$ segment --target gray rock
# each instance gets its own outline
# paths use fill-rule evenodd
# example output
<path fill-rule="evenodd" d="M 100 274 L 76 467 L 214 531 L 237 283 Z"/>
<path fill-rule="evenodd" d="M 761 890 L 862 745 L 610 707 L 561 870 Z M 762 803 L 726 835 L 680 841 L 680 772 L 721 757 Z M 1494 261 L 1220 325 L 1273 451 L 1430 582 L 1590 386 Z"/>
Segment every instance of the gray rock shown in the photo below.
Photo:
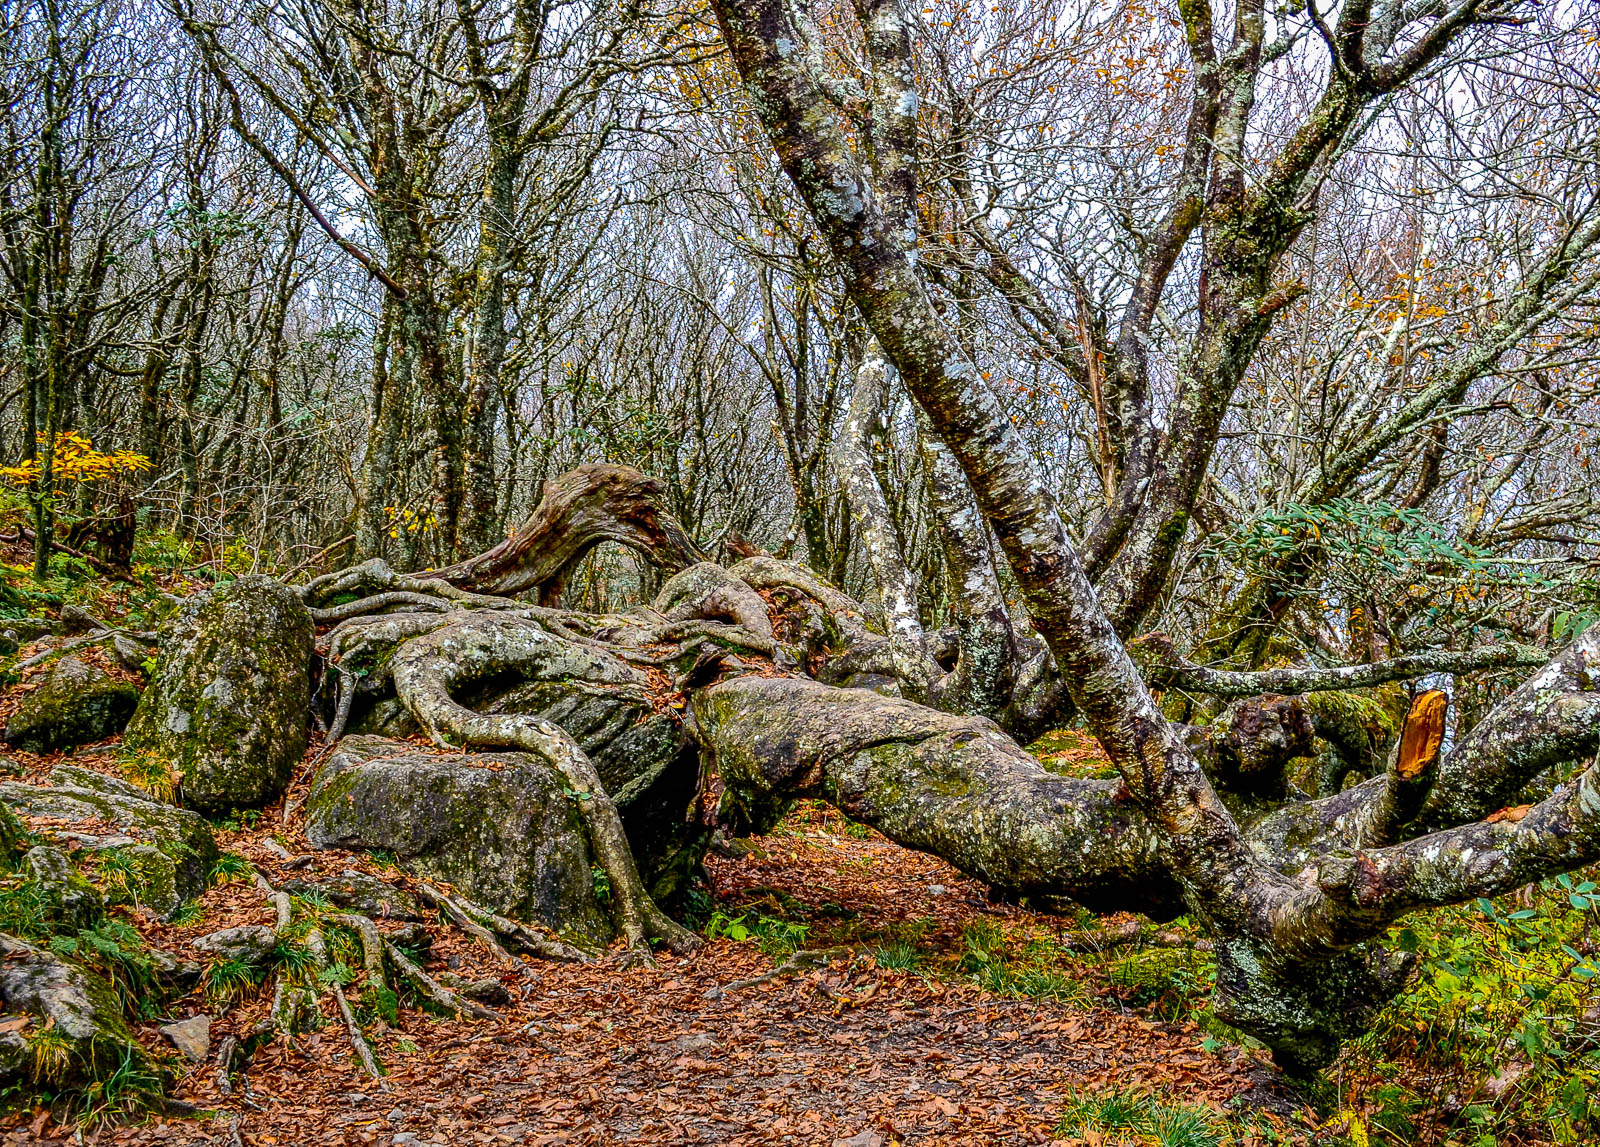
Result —
<path fill-rule="evenodd" d="M 221 930 L 201 937 L 192 942 L 192 947 L 198 950 L 259 967 L 268 964 L 276 944 L 276 934 L 272 928 L 259 925 L 246 925 Z"/>
<path fill-rule="evenodd" d="M 379 736 L 400 739 L 408 737 L 420 731 L 419 723 L 399 699 L 391 696 L 379 700 L 352 718 L 346 733 Z"/>
<path fill-rule="evenodd" d="M 83 634 L 101 630 L 106 628 L 86 610 L 79 606 L 70 603 L 62 606 L 59 611 L 60 622 L 65 632 L 69 635 Z"/>
<path fill-rule="evenodd" d="M 174 861 L 174 890 L 180 900 L 196 897 L 206 890 L 208 871 L 219 855 L 214 837 L 204 819 L 191 812 L 155 801 L 86 788 L 37 786 L 13 782 L 0 782 L 0 801 L 18 814 L 55 818 L 69 822 L 97 822 L 71 834 L 75 843 L 85 848 L 118 847 L 128 844 L 127 837 L 158 849 Z M 126 836 L 122 839 L 107 836 L 101 824 L 108 823 L 118 826 Z"/>
<path fill-rule="evenodd" d="M 182 958 L 160 948 L 149 948 L 147 954 L 158 982 L 173 995 L 184 995 L 200 984 L 204 972 L 203 966 L 194 961 Z"/>
<path fill-rule="evenodd" d="M 136 905 L 150 910 L 163 919 L 169 918 L 185 902 L 178 889 L 177 864 L 172 858 L 152 845 L 132 844 L 115 849 L 123 863 L 123 870 Z"/>
<path fill-rule="evenodd" d="M 126 731 L 125 742 L 131 750 L 160 754 L 181 774 L 183 799 L 190 807 L 206 811 L 262 806 L 280 797 L 307 746 L 312 622 L 297 594 L 270 578 L 250 576 L 222 585 L 192 600 L 165 626 L 157 671 Z"/>
<path fill-rule="evenodd" d="M 411 922 L 403 925 L 386 934 L 388 940 L 401 947 L 420 953 L 426 953 L 433 944 L 432 934 L 419 923 Z"/>
<path fill-rule="evenodd" d="M 185 1020 L 160 1026 L 160 1030 L 187 1059 L 197 1063 L 206 1061 L 210 1051 L 210 1037 L 211 1017 L 202 1013 Z"/>
<path fill-rule="evenodd" d="M 595 898 L 587 836 L 577 810 L 554 771 L 533 756 L 517 753 L 434 755 L 407 743 L 372 737 L 346 737 L 319 772 L 307 801 L 306 839 L 315 847 L 380 849 L 394 852 L 404 867 L 418 876 L 450 882 L 472 900 L 505 914 L 537 920 L 580 941 L 599 942 L 610 936 L 610 927 Z"/>
<path fill-rule="evenodd" d="M 60 1084 L 101 1076 L 123 1064 L 154 1073 L 155 1067 L 124 1024 L 114 992 L 98 976 L 49 952 L 8 935 L 0 934 L 0 995 L 8 1012 L 32 1015 L 40 1028 L 51 1027 L 67 1042 L 68 1050 L 49 1075 L 48 1082 Z"/>
<path fill-rule="evenodd" d="M 281 885 L 284 891 L 303 896 L 311 892 L 319 893 L 334 905 L 375 918 L 388 918 L 417 921 L 422 919 L 421 906 L 414 896 L 373 876 L 347 869 L 339 877 L 317 881 L 291 880 Z"/>
<path fill-rule="evenodd" d="M 105 916 L 105 904 L 100 892 L 85 880 L 64 852 L 49 845 L 38 845 L 27 851 L 18 871 L 37 885 L 46 902 L 51 919 L 69 933 L 95 927 Z"/>
<path fill-rule="evenodd" d="M 139 689 L 133 684 L 113 678 L 104 671 L 70 656 L 59 660 L 44 683 L 27 693 L 5 729 L 4 740 L 22 751 L 45 754 L 102 740 L 124 730 L 139 701 Z"/>
<path fill-rule="evenodd" d="M 686 741 L 680 722 L 633 698 L 576 690 L 560 680 L 524 683 L 490 698 L 472 698 L 468 703 L 484 712 L 528 714 L 551 721 L 573 737 L 590 758 L 622 817 L 639 870 L 654 898 L 668 903 L 689 886 L 711 837 L 706 827 L 683 813 L 694 800 L 700 777 L 698 754 Z"/>
<path fill-rule="evenodd" d="M 58 622 L 48 618 L 36 617 L 25 617 L 0 621 L 0 634 L 24 644 L 32 642 L 46 635 L 54 635 L 63 632 L 64 627 Z"/>
<path fill-rule="evenodd" d="M 441 982 L 466 997 L 491 1006 L 508 1007 L 514 1003 L 514 999 L 508 988 L 499 979 L 485 978 L 470 980 L 449 972 L 441 973 L 439 978 Z"/>
<path fill-rule="evenodd" d="M 110 795 L 160 803 L 149 793 L 126 780 L 88 768 L 69 764 L 61 764 L 52 769 L 46 781 L 52 786 L 85 789 Z"/>
<path fill-rule="evenodd" d="M 131 671 L 141 671 L 146 661 L 156 651 L 145 646 L 124 634 L 118 634 L 112 638 L 111 646 L 119 664 Z"/>

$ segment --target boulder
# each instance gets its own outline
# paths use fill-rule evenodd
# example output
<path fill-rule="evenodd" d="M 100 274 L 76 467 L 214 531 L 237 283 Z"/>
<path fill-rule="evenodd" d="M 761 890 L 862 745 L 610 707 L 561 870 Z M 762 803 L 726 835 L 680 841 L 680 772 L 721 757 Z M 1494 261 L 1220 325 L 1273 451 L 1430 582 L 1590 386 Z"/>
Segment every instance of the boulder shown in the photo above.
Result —
<path fill-rule="evenodd" d="M 499 912 L 541 922 L 581 943 L 600 943 L 610 936 L 609 924 L 596 899 L 587 836 L 578 809 L 555 772 L 532 755 L 517 753 L 434 753 L 408 743 L 365 735 L 344 738 L 316 777 L 306 805 L 306 838 L 315 847 L 379 849 L 394 853 L 404 868 L 420 877 L 453 883 L 466 897 Z"/>
<path fill-rule="evenodd" d="M 101 862 L 102 875 L 109 875 L 113 865 L 126 890 L 125 899 L 131 899 L 135 906 L 147 909 L 163 919 L 169 919 L 185 901 L 179 890 L 177 862 L 158 848 L 145 844 L 133 844 L 105 850 Z"/>
<path fill-rule="evenodd" d="M 199 986 L 205 973 L 202 965 L 192 960 L 177 956 L 162 949 L 151 947 L 146 954 L 150 962 L 158 985 L 171 996 L 183 996 Z"/>
<path fill-rule="evenodd" d="M 63 764 L 53 768 L 47 778 L 48 784 L 55 787 L 64 787 L 89 790 L 109 795 L 159 803 L 150 793 L 124 779 L 77 765 Z"/>
<path fill-rule="evenodd" d="M 575 691 L 569 683 L 550 681 L 524 683 L 496 696 L 470 699 L 467 704 L 488 713 L 518 713 L 538 716 L 560 726 L 590 758 L 620 814 L 642 878 L 656 901 L 669 904 L 689 887 L 710 839 L 705 826 L 685 815 L 696 795 L 700 777 L 699 758 L 675 714 L 660 713 L 628 695 Z"/>
<path fill-rule="evenodd" d="M 63 851 L 48 845 L 37 845 L 27 852 L 19 868 L 21 875 L 33 882 L 39 892 L 45 914 L 56 927 L 70 934 L 79 930 L 94 928 L 104 919 L 105 903 L 99 891 L 85 880 Z"/>
<path fill-rule="evenodd" d="M 0 802 L 0 874 L 12 871 L 17 863 L 21 845 L 26 829 L 9 806 Z"/>
<path fill-rule="evenodd" d="M 229 582 L 195 598 L 165 625 L 156 673 L 126 731 L 125 742 L 131 750 L 159 755 L 181 775 L 184 803 L 203 812 L 262 806 L 281 796 L 307 746 L 312 621 L 296 593 L 268 577 L 252 576 Z"/>
<path fill-rule="evenodd" d="M 95 850 L 150 845 L 172 859 L 174 891 L 181 901 L 204 893 L 210 868 L 220 854 L 207 822 L 194 813 L 145 798 L 75 786 L 42 786 L 0 781 L 0 802 L 19 815 L 52 819 L 52 830 L 75 847 Z"/>
<path fill-rule="evenodd" d="M 62 1084 L 103 1077 L 121 1067 L 153 1077 L 157 1068 L 126 1027 L 114 993 L 102 978 L 46 950 L 5 934 L 0 934 L 0 996 L 9 1014 L 31 1016 L 36 1030 L 52 1029 L 63 1053 L 40 1059 L 36 1065 L 45 1082 Z M 0 1054 L 0 1063 L 9 1063 L 11 1057 Z"/>
<path fill-rule="evenodd" d="M 209 1015 L 201 1014 L 184 1020 L 160 1026 L 160 1030 L 186 1058 L 195 1063 L 205 1062 L 209 1057 L 211 1019 Z"/>
<path fill-rule="evenodd" d="M 123 731 L 139 702 L 139 690 L 134 684 L 114 678 L 102 669 L 71 657 L 62 657 L 42 684 L 25 694 L 21 704 L 6 726 L 4 740 L 25 752 L 45 754 L 99 741 Z"/>

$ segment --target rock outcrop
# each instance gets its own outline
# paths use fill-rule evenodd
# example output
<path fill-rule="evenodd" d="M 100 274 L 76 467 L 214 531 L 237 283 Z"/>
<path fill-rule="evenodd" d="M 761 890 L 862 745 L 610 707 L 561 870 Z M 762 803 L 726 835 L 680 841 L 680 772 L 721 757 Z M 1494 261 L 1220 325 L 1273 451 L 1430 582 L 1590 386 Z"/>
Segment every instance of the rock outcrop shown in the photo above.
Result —
<path fill-rule="evenodd" d="M 119 1068 L 154 1076 L 156 1067 L 128 1029 L 113 991 L 100 977 L 46 949 L 0 933 L 0 996 L 8 1014 L 30 1016 L 35 1030 L 50 1031 L 51 1052 L 28 1046 L 27 1033 L 6 1032 L 17 1038 L 0 1043 L 0 1079 L 12 1083 L 26 1073 L 46 1082 L 65 1085 L 103 1077 Z"/>
<path fill-rule="evenodd" d="M 219 853 L 209 826 L 195 813 L 153 800 L 124 782 L 86 770 L 63 766 L 51 773 L 52 785 L 31 785 L 18 782 L 0 782 L 0 802 L 17 814 L 51 819 L 55 835 L 71 847 L 95 852 L 120 851 L 131 859 L 144 888 L 142 903 L 165 916 L 181 902 L 204 892 L 208 874 Z"/>

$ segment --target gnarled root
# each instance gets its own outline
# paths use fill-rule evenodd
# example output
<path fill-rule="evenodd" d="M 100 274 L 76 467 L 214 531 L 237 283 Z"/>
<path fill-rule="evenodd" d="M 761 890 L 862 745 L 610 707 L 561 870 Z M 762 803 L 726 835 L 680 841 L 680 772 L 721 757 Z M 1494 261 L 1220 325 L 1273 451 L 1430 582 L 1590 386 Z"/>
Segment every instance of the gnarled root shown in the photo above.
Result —
<path fill-rule="evenodd" d="M 397 695 L 441 747 L 455 744 L 519 749 L 542 757 L 563 777 L 577 801 L 598 863 L 609 878 L 615 927 L 630 948 L 647 953 L 649 939 L 658 938 L 676 952 L 685 953 L 699 946 L 699 939 L 657 908 L 642 883 L 618 812 L 589 758 L 572 738 L 553 723 L 533 716 L 478 714 L 454 701 L 451 689 L 468 682 L 520 669 L 538 671 L 570 662 L 574 654 L 587 662 L 600 662 L 594 652 L 569 644 L 529 620 L 506 618 L 471 618 L 406 643 L 395 655 L 392 668 Z M 595 666 L 613 677 L 627 678 L 637 673 L 616 660 L 611 666 Z"/>

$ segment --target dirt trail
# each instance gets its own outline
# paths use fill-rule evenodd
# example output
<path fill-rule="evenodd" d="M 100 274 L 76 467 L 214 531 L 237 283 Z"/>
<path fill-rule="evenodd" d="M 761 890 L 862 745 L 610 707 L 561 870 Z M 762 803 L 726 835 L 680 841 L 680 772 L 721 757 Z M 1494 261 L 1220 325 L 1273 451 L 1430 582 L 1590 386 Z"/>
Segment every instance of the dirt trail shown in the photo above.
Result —
<path fill-rule="evenodd" d="M 909 852 L 812 807 L 744 855 L 710 859 L 711 907 L 723 921 L 773 914 L 812 921 L 804 945 L 855 941 L 826 965 L 724 992 L 728 984 L 761 976 L 783 960 L 764 953 L 755 938 L 717 938 L 690 960 L 661 956 L 655 968 L 628 968 L 615 958 L 588 967 L 532 962 L 524 972 L 503 968 L 459 931 L 431 924 L 430 967 L 501 980 L 514 1000 L 497 1021 L 445 1021 L 408 1007 L 396 1027 L 368 1029 L 375 1052 L 391 1074 L 380 1084 L 362 1074 L 340 1024 L 259 1051 L 247 1075 L 251 1095 L 221 1096 L 206 1065 L 182 1080 L 176 1097 L 220 1114 L 104 1131 L 97 1142 L 124 1144 L 231 1144 L 235 1116 L 242 1144 L 324 1145 L 491 1144 L 846 1144 L 856 1146 L 1048 1143 L 1072 1096 L 1128 1085 L 1154 1088 L 1170 1101 L 1290 1108 L 1270 1069 L 1234 1049 L 1205 1053 L 1200 1031 L 1106 1008 L 992 996 L 951 971 L 966 928 L 981 920 L 1006 931 L 1060 928 L 1052 919 L 985 900 L 983 889 L 938 860 Z M 360 868 L 392 880 L 400 874 L 351 853 L 311 852 L 292 867 L 261 842 L 278 829 L 270 812 L 252 830 L 218 834 L 221 846 L 246 856 L 274 886 Z M 236 924 L 272 922 L 271 911 L 253 887 L 235 882 L 208 891 L 203 922 L 180 929 L 140 921 L 150 941 L 177 952 L 195 935 Z M 880 968 L 881 943 L 898 935 L 915 937 L 915 951 L 943 965 L 930 971 Z M 246 999 L 213 1023 L 212 1040 L 248 1030 L 267 1010 L 266 998 Z M 6 1144 L 60 1142 L 60 1130 L 37 1118 L 0 1135 Z M 192 996 L 175 1013 L 207 1011 L 204 1000 Z M 161 1047 L 154 1024 L 140 1034 Z"/>

